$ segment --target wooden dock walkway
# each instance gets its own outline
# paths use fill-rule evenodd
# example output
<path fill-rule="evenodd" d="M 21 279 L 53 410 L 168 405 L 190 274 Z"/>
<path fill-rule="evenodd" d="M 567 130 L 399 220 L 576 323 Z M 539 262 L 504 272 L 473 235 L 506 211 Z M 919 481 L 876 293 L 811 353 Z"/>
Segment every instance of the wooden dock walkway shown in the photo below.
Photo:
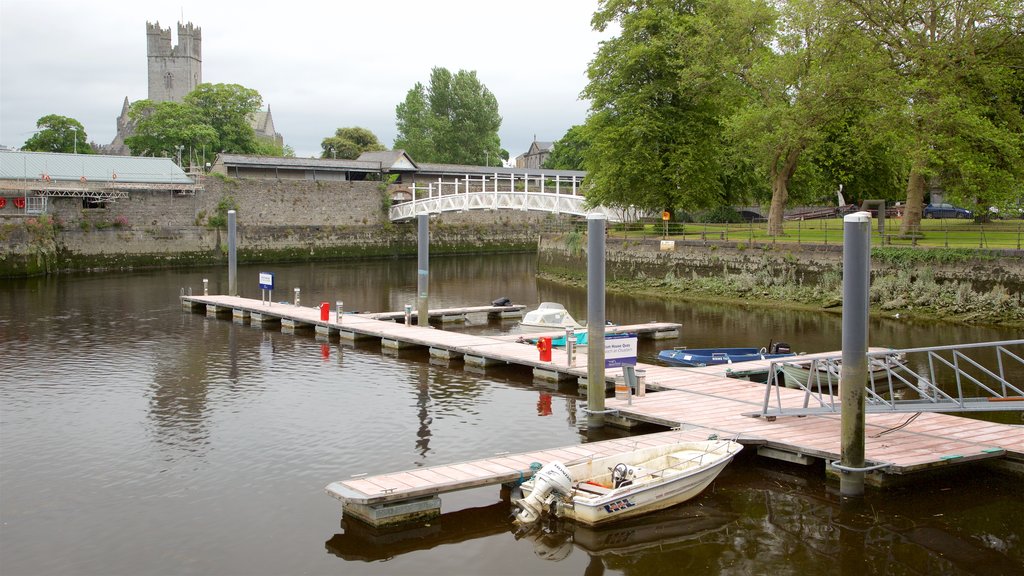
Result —
<path fill-rule="evenodd" d="M 672 438 L 705 439 L 712 434 L 755 446 L 759 455 L 805 464 L 840 460 L 840 414 L 779 417 L 775 419 L 749 417 L 763 407 L 766 385 L 727 377 L 728 365 L 693 368 L 669 367 L 640 363 L 635 368 L 645 370 L 649 393 L 626 400 L 606 399 L 606 408 L 617 411 L 608 420 L 621 423 L 646 422 L 679 430 L 515 455 L 505 455 L 452 465 L 342 480 L 328 485 L 328 492 L 345 502 L 345 509 L 374 525 L 388 523 L 389 519 L 433 514 L 441 509 L 438 494 L 485 485 L 506 483 L 531 474 L 530 463 L 569 460 L 650 443 L 667 442 Z M 226 296 L 182 296 L 182 306 L 195 311 L 204 308 L 208 316 L 230 315 L 273 325 L 308 327 L 350 339 L 379 338 L 383 347 L 427 346 L 433 356 L 464 359 L 466 364 L 487 365 L 505 363 L 531 367 L 536 377 L 546 379 L 586 379 L 587 369 L 586 347 L 580 347 L 573 366 L 564 349 L 554 349 L 551 362 L 542 362 L 534 345 L 516 341 L 523 337 L 535 338 L 537 334 L 482 336 L 401 324 L 369 314 L 343 314 L 339 323 L 333 310 L 328 321 L 321 320 L 319 309 Z M 885 464 L 885 470 L 868 474 L 875 484 L 883 484 L 897 477 L 983 459 L 999 459 L 1018 469 L 1024 469 L 1024 427 L 935 413 L 870 413 L 866 415 L 866 458 L 870 465 Z M 608 327 L 607 331 L 630 331 L 651 338 L 678 333 L 679 324 L 652 323 L 643 325 Z M 804 392 L 780 387 L 782 406 L 802 407 Z M 621 369 L 607 369 L 606 384 L 612 382 Z M 477 312 L 500 313 L 499 307 L 478 307 Z M 838 353 L 806 354 L 806 359 Z M 755 361 L 743 364 L 749 368 L 768 361 Z"/>
<path fill-rule="evenodd" d="M 552 461 L 560 461 L 566 464 L 612 455 L 639 448 L 658 446 L 674 442 L 708 440 L 708 433 L 698 430 L 675 430 L 563 447 L 512 454 L 499 454 L 483 459 L 370 476 L 359 476 L 333 482 L 325 488 L 327 493 L 343 502 L 344 513 L 352 515 L 372 525 L 382 525 L 406 522 L 421 517 L 435 516 L 441 508 L 437 494 L 497 484 L 514 484 L 530 477 L 535 471 L 531 466 L 542 465 Z"/>

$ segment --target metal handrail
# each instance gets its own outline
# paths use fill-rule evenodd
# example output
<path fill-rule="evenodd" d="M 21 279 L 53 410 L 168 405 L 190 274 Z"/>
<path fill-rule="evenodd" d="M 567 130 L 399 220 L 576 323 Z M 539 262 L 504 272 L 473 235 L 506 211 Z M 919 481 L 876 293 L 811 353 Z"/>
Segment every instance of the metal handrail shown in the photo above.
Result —
<path fill-rule="evenodd" d="M 877 376 L 867 378 L 865 404 L 866 412 L 959 412 L 1005 410 L 1024 410 L 1024 382 L 1009 382 L 1007 375 L 1009 366 L 1024 365 L 1024 354 L 1011 351 L 1009 347 L 1024 347 L 1024 340 L 1003 341 L 877 351 L 866 353 L 869 367 Z M 773 360 L 769 366 L 769 375 L 761 411 L 750 415 L 772 418 L 776 416 L 839 413 L 841 408 L 838 385 L 842 359 L 841 354 L 808 360 L 789 358 Z M 798 408 L 784 406 L 781 390 L 788 383 L 804 392 L 803 406 Z M 995 351 L 995 366 L 987 366 L 969 355 L 979 351 Z M 796 366 L 807 370 L 807 380 L 802 381 L 787 374 L 784 369 L 788 366 Z M 925 369 L 914 370 L 906 359 L 915 354 L 925 354 Z M 964 391 L 966 386 L 973 386 L 976 395 L 969 395 Z M 952 375 L 939 375 L 942 369 L 952 370 Z M 917 398 L 900 399 L 901 393 Z"/>

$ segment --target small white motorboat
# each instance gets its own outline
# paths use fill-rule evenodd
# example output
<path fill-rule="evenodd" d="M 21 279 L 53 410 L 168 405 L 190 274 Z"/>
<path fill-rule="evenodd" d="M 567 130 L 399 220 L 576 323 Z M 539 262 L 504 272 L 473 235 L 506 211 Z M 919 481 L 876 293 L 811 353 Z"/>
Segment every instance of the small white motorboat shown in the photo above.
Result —
<path fill-rule="evenodd" d="M 832 361 L 790 362 L 780 363 L 778 377 L 788 388 L 811 389 L 822 389 L 830 387 L 838 388 L 841 371 L 841 360 Z M 905 362 L 905 354 L 899 353 L 891 353 L 881 358 L 873 357 L 869 359 L 867 375 L 869 384 L 886 381 L 890 374 L 900 369 Z"/>
<path fill-rule="evenodd" d="M 544 466 L 529 480 L 521 485 L 524 497 L 516 502 L 520 510 L 516 515 L 516 521 L 525 524 L 533 523 L 545 514 L 576 521 L 586 525 L 597 525 L 621 519 L 633 517 L 679 504 L 696 496 L 707 487 L 742 448 L 741 444 L 726 440 L 709 440 L 701 442 L 680 442 L 661 446 L 642 448 L 616 455 L 593 459 L 567 466 L 559 462 L 552 462 Z"/>
<path fill-rule="evenodd" d="M 548 331 L 568 328 L 579 329 L 584 328 L 568 312 L 562 304 L 551 302 L 542 302 L 538 308 L 526 313 L 520 325 L 524 330 L 535 331 Z"/>

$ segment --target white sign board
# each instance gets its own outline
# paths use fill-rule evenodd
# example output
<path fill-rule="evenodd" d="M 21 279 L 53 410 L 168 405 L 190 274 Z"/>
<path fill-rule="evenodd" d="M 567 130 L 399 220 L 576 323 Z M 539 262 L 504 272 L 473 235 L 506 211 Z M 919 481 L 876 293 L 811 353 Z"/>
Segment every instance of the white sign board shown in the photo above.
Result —
<path fill-rule="evenodd" d="M 635 366 L 637 362 L 637 336 L 634 334 L 622 334 L 620 335 L 607 335 L 605 338 L 605 362 L 606 368 L 611 368 L 625 366 Z"/>
<path fill-rule="evenodd" d="M 259 285 L 262 290 L 274 290 L 274 273 L 268 272 L 259 272 Z"/>

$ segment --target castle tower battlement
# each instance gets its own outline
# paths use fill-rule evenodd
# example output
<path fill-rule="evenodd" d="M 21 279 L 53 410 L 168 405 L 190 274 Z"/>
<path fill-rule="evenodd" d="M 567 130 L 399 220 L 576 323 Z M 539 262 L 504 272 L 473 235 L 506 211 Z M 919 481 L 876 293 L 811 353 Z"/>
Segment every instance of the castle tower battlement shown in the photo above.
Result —
<path fill-rule="evenodd" d="M 178 43 L 172 46 L 171 28 L 162 29 L 158 22 L 152 23 L 146 22 L 148 69 L 148 98 L 154 102 L 174 101 L 179 102 L 190 92 L 202 82 L 201 65 L 201 29 L 190 22 L 186 24 L 178 23 L 177 28 Z"/>

